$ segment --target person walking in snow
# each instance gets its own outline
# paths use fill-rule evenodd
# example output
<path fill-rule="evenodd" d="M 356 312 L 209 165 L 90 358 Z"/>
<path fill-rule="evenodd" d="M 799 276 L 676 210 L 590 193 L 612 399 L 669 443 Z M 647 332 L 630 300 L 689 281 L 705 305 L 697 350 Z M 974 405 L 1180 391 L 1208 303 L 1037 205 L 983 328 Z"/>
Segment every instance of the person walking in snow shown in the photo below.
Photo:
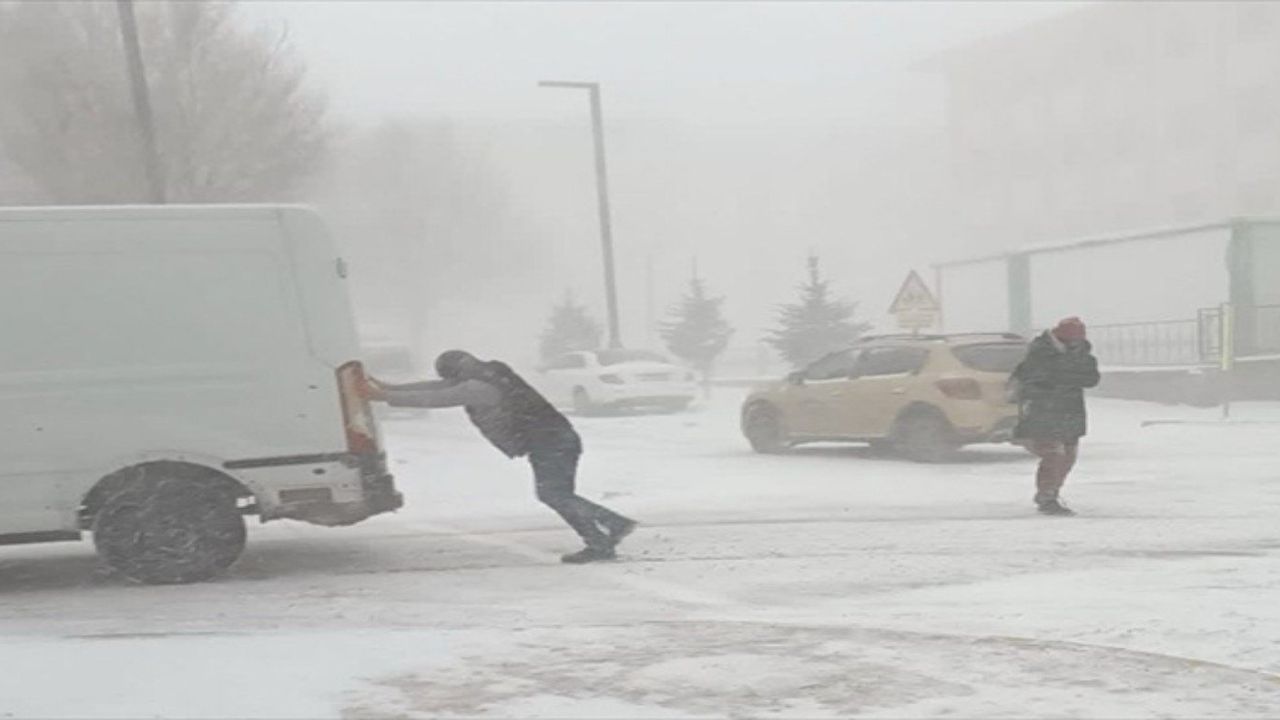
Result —
<path fill-rule="evenodd" d="M 462 407 L 481 434 L 509 458 L 528 457 L 533 470 L 537 498 L 560 515 L 585 542 L 585 549 L 561 557 L 564 563 L 579 564 L 616 558 L 615 547 L 636 528 L 636 522 L 576 494 L 576 472 L 583 444 L 570 421 L 506 364 L 495 361 L 482 361 L 465 351 L 453 350 L 442 353 L 434 363 L 440 380 L 398 385 L 390 385 L 371 379 L 362 391 L 366 398 L 402 407 Z"/>
<path fill-rule="evenodd" d="M 1077 460 L 1080 440 L 1088 432 L 1084 389 L 1095 387 L 1100 381 L 1097 361 L 1087 338 L 1085 325 L 1077 316 L 1063 319 L 1054 329 L 1045 332 L 1030 343 L 1026 357 L 1013 372 L 1011 382 L 1019 409 L 1019 421 L 1014 432 L 1014 440 L 1041 459 L 1036 475 L 1036 492 L 1034 500 L 1040 512 L 1049 515 L 1075 515 L 1060 501 L 1059 492 Z"/>

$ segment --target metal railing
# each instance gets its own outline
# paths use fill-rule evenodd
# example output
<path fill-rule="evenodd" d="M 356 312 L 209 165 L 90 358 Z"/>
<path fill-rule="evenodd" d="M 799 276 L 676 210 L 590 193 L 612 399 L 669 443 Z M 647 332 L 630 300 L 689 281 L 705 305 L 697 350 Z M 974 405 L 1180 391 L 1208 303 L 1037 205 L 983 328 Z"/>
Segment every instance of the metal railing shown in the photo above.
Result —
<path fill-rule="evenodd" d="M 1202 340 L 1202 322 L 1198 320 L 1171 321 L 1101 325 L 1090 326 L 1089 335 L 1096 354 L 1105 365 L 1120 366 L 1173 366 L 1198 365 L 1205 362 L 1205 349 Z"/>
<path fill-rule="evenodd" d="M 1213 365 L 1223 363 L 1223 308 L 1205 308 L 1199 310 L 1196 319 L 1090 326 L 1090 337 L 1100 358 L 1108 365 L 1139 366 Z M 1233 359 L 1280 354 L 1280 305 L 1237 306 L 1232 310 L 1233 320 L 1231 334 Z"/>
<path fill-rule="evenodd" d="M 1099 360 L 1106 366 L 1145 367 L 1207 366 L 1223 363 L 1222 341 L 1224 332 L 1222 307 L 1200 309 L 1194 319 L 1126 323 L 1089 326 L 1089 336 Z M 1280 304 L 1275 305 L 1241 306 L 1234 308 L 1233 358 L 1280 355 Z M 752 346 L 735 346 L 728 348 L 717 363 L 717 377 L 780 376 L 790 369 L 771 347 L 762 343 Z"/>
<path fill-rule="evenodd" d="M 1202 364 L 1221 363 L 1222 356 L 1224 328 L 1223 323 L 1223 308 L 1203 308 L 1198 311 L 1197 316 L 1198 347 Z"/>

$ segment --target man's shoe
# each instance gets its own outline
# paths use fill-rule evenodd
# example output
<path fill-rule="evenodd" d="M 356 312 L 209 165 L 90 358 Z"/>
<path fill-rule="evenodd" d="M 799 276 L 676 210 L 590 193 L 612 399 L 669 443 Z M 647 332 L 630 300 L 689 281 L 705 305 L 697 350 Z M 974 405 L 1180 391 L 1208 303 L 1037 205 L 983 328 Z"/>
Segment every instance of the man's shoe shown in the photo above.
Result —
<path fill-rule="evenodd" d="M 1056 499 L 1038 503 L 1038 509 L 1041 514 L 1053 516 L 1074 516 L 1076 513 Z"/>
<path fill-rule="evenodd" d="M 611 544 L 615 547 L 634 531 L 638 525 L 636 521 L 624 518 L 616 523 L 605 523 L 603 524 Z"/>
<path fill-rule="evenodd" d="M 605 548 L 588 546 L 580 551 L 562 556 L 561 561 L 567 564 L 583 564 L 604 561 L 608 561 L 616 559 L 616 554 L 612 548 Z"/>

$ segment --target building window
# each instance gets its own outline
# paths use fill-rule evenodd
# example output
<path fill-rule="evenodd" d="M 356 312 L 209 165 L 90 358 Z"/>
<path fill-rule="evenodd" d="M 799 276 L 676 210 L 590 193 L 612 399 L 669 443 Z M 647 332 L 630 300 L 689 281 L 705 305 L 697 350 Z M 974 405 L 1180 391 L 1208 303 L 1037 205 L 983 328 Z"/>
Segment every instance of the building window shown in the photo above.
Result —
<path fill-rule="evenodd" d="M 1114 154 L 1115 158 L 1121 160 L 1129 160 L 1137 155 L 1140 138 L 1140 134 L 1135 118 L 1125 118 L 1113 129 Z"/>
<path fill-rule="evenodd" d="M 1190 104 L 1174 109 L 1170 122 L 1171 138 L 1175 147 L 1188 148 L 1201 145 L 1204 139 L 1209 133 L 1213 114 L 1205 112 L 1205 107 L 1199 104 Z"/>
<path fill-rule="evenodd" d="M 1274 33 L 1277 17 L 1277 7 L 1268 2 L 1235 3 L 1237 27 L 1237 37 L 1244 40 L 1274 39 Z"/>
<path fill-rule="evenodd" d="M 1270 135 L 1280 132 L 1280 105 L 1277 101 L 1274 88 L 1260 85 L 1255 85 L 1238 91 L 1236 105 L 1236 130 L 1242 137 L 1262 133 Z"/>
<path fill-rule="evenodd" d="M 1170 58 L 1181 59 L 1188 57 L 1194 53 L 1195 45 L 1191 31 L 1184 27 L 1175 26 L 1170 28 L 1165 38 L 1165 51 Z"/>
<path fill-rule="evenodd" d="M 1133 64 L 1136 57 L 1136 49 L 1132 39 L 1123 35 L 1115 35 L 1102 40 L 1104 47 L 1102 53 L 1105 66 L 1112 71 L 1120 70 Z"/>

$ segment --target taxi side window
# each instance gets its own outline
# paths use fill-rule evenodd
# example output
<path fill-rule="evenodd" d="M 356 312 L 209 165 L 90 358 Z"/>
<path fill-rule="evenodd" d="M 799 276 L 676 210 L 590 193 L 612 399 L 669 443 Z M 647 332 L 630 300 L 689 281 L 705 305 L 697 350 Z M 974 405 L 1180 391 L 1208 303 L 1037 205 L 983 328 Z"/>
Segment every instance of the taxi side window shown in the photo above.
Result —
<path fill-rule="evenodd" d="M 908 374 L 918 372 L 923 366 L 928 354 L 927 350 L 919 348 L 873 348 L 864 352 L 857 367 L 857 376 L 862 377 L 869 377 Z"/>
<path fill-rule="evenodd" d="M 828 355 L 811 364 L 805 371 L 805 379 L 812 380 L 844 379 L 851 376 L 857 363 L 857 354 L 851 350 L 846 350 Z"/>

